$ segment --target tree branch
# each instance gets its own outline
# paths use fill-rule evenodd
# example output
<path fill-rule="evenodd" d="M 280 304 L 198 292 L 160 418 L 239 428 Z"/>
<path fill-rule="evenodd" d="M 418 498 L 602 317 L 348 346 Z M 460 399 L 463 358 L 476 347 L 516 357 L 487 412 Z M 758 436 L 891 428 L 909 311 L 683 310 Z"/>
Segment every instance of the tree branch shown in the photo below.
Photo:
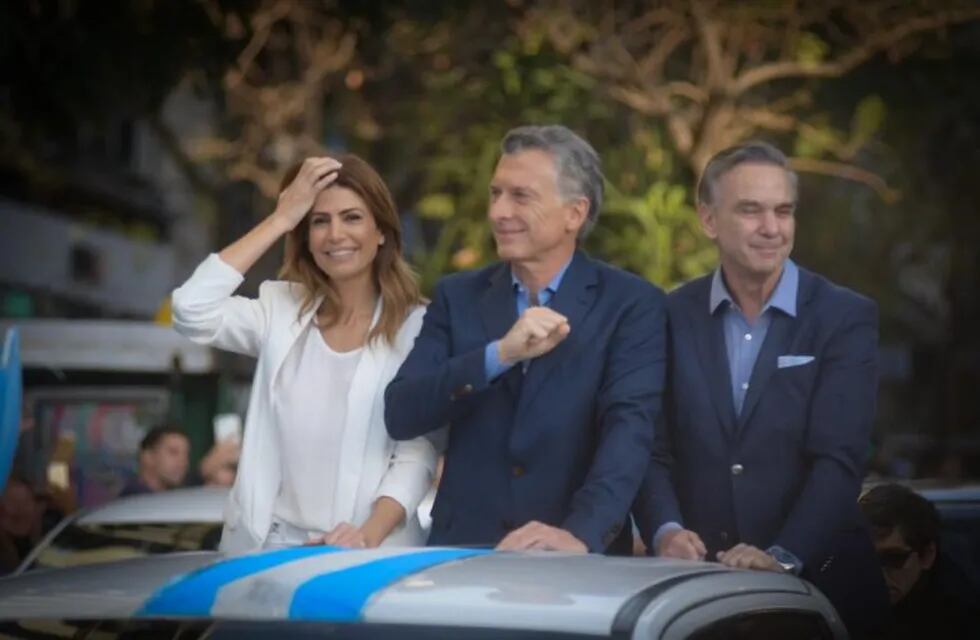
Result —
<path fill-rule="evenodd" d="M 794 157 L 789 160 L 793 169 L 800 172 L 825 175 L 842 178 L 864 184 L 874 190 L 885 203 L 891 204 L 897 201 L 901 196 L 901 192 L 890 187 L 882 177 L 874 173 L 851 164 L 819 159 Z"/>
<path fill-rule="evenodd" d="M 692 38 L 690 30 L 683 27 L 676 27 L 668 30 L 662 34 L 657 43 L 639 63 L 639 73 L 647 80 L 659 80 L 664 77 L 664 70 L 668 59 L 680 46 Z"/>
<path fill-rule="evenodd" d="M 254 31 L 251 39 L 239 55 L 236 61 L 236 67 L 229 70 L 225 77 L 226 87 L 231 90 L 244 80 L 258 55 L 264 49 L 275 23 L 284 18 L 292 10 L 292 4 L 287 1 L 279 0 L 272 4 L 268 4 L 253 15 L 251 21 Z"/>
<path fill-rule="evenodd" d="M 737 77 L 731 87 L 732 94 L 738 96 L 755 87 L 778 79 L 795 78 L 825 78 L 841 76 L 867 61 L 879 53 L 915 34 L 937 30 L 944 27 L 980 19 L 980 8 L 965 10 L 943 12 L 932 16 L 914 18 L 889 30 L 882 31 L 865 39 L 864 44 L 830 62 L 815 64 L 808 64 L 800 62 L 776 62 L 759 66 L 746 70 Z"/>
<path fill-rule="evenodd" d="M 609 88 L 610 96 L 642 114 L 650 116 L 660 116 L 667 115 L 670 111 L 670 103 L 658 92 L 651 92 L 619 85 L 614 85 Z"/>
<path fill-rule="evenodd" d="M 742 120 L 749 124 L 754 128 L 762 128 L 770 131 L 785 132 L 793 131 L 799 126 L 799 122 L 797 118 L 786 113 L 781 113 L 772 109 L 756 108 L 754 109 L 740 109 L 737 114 L 737 119 Z"/>
<path fill-rule="evenodd" d="M 700 105 L 706 104 L 709 97 L 706 91 L 702 88 L 690 82 L 673 81 L 666 84 L 664 88 L 669 98 L 676 97 L 683 97 L 690 101 Z"/>
<path fill-rule="evenodd" d="M 714 89 L 721 88 L 725 83 L 724 58 L 721 40 L 717 27 L 712 21 L 701 0 L 691 0 L 691 10 L 696 30 L 706 56 L 706 67 L 707 71 L 706 84 L 709 94 Z"/>
<path fill-rule="evenodd" d="M 623 27 L 622 31 L 624 35 L 630 36 L 634 34 L 648 32 L 655 27 L 661 26 L 667 24 L 678 24 L 681 13 L 672 8 L 662 6 L 647 11 L 641 16 L 633 20 Z"/>

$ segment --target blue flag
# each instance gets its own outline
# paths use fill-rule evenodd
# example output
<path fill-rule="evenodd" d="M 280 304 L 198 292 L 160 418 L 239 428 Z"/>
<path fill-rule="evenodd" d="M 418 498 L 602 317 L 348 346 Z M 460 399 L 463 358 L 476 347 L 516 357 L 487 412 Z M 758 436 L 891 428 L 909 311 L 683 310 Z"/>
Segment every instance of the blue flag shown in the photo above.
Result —
<path fill-rule="evenodd" d="M 9 476 L 18 440 L 21 419 L 22 381 L 19 342 L 19 335 L 16 328 L 9 328 L 6 334 L 0 358 L 0 493 L 4 489 Z"/>

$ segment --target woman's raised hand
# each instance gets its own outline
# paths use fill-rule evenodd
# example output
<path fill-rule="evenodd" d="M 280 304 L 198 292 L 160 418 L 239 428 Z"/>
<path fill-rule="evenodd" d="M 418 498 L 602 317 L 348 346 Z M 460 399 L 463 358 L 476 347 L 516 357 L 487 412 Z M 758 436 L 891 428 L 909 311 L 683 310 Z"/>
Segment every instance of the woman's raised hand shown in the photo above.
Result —
<path fill-rule="evenodd" d="M 299 224 L 311 209 L 318 194 L 336 180 L 341 163 L 331 157 L 315 157 L 306 159 L 301 166 L 297 175 L 280 195 L 274 212 L 260 221 L 253 229 L 221 251 L 219 255 L 221 260 L 244 275 L 268 249 Z"/>
<path fill-rule="evenodd" d="M 277 205 L 273 214 L 283 225 L 287 230 L 291 230 L 297 226 L 311 209 L 318 194 L 336 180 L 341 163 L 331 157 L 311 157 L 304 161 L 297 175 L 293 180 L 279 196 Z"/>

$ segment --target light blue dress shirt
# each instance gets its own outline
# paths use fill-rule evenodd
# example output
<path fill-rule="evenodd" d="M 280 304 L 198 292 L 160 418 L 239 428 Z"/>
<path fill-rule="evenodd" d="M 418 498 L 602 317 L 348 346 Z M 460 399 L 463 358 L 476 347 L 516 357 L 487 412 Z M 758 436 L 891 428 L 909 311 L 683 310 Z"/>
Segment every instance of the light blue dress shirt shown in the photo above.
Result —
<path fill-rule="evenodd" d="M 514 365 L 509 365 L 499 362 L 499 340 L 495 340 L 487 345 L 485 349 L 485 364 L 486 380 L 490 382 L 510 369 Z M 557 291 L 570 264 L 571 258 L 538 294 L 538 306 L 547 306 Z M 511 277 L 514 290 L 517 318 L 530 306 L 530 291 L 516 276 L 511 269 Z"/>
<path fill-rule="evenodd" d="M 776 309 L 792 317 L 796 317 L 796 311 L 799 276 L 798 267 L 788 259 L 775 289 L 754 323 L 749 323 L 732 298 L 724 282 L 720 268 L 715 271 L 712 281 L 709 302 L 709 311 L 713 316 L 721 312 L 730 374 L 735 412 L 740 415 L 753 369 L 772 320 L 772 315 Z"/>
<path fill-rule="evenodd" d="M 749 386 L 752 372 L 771 323 L 774 312 L 782 312 L 792 317 L 796 317 L 799 280 L 799 269 L 792 260 L 787 259 L 776 287 L 754 323 L 750 323 L 734 301 L 724 281 L 720 267 L 714 271 L 709 298 L 709 314 L 714 315 L 721 314 L 735 411 L 736 415 L 740 415 Z M 788 558 L 794 566 L 793 572 L 799 574 L 803 564 L 789 551 L 773 545 L 767 551 L 781 560 Z M 653 539 L 654 551 L 665 533 L 683 528 L 678 522 L 667 522 L 658 529 Z"/>

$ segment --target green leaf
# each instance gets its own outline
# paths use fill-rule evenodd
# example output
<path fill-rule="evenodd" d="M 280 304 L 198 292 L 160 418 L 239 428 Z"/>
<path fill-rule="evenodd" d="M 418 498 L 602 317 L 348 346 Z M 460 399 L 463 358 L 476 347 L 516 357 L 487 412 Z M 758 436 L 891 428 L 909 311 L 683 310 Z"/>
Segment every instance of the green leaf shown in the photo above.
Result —
<path fill-rule="evenodd" d="M 445 220 L 450 218 L 454 215 L 455 209 L 455 204 L 451 196 L 441 193 L 436 193 L 425 196 L 418 201 L 417 206 L 418 215 L 424 219 L 437 220 Z"/>
<path fill-rule="evenodd" d="M 795 48 L 795 56 L 797 61 L 806 66 L 815 66 L 819 64 L 826 58 L 830 48 L 825 41 L 815 34 L 808 32 L 804 32 L 800 36 Z"/>
<path fill-rule="evenodd" d="M 493 62 L 498 69 L 505 70 L 513 69 L 515 66 L 515 57 L 512 53 L 502 50 L 496 52 L 493 56 Z"/>
<path fill-rule="evenodd" d="M 884 123 L 887 110 L 884 100 L 880 96 L 872 95 L 862 99 L 857 106 L 852 122 L 852 137 L 861 140 L 867 140 L 880 130 Z"/>

